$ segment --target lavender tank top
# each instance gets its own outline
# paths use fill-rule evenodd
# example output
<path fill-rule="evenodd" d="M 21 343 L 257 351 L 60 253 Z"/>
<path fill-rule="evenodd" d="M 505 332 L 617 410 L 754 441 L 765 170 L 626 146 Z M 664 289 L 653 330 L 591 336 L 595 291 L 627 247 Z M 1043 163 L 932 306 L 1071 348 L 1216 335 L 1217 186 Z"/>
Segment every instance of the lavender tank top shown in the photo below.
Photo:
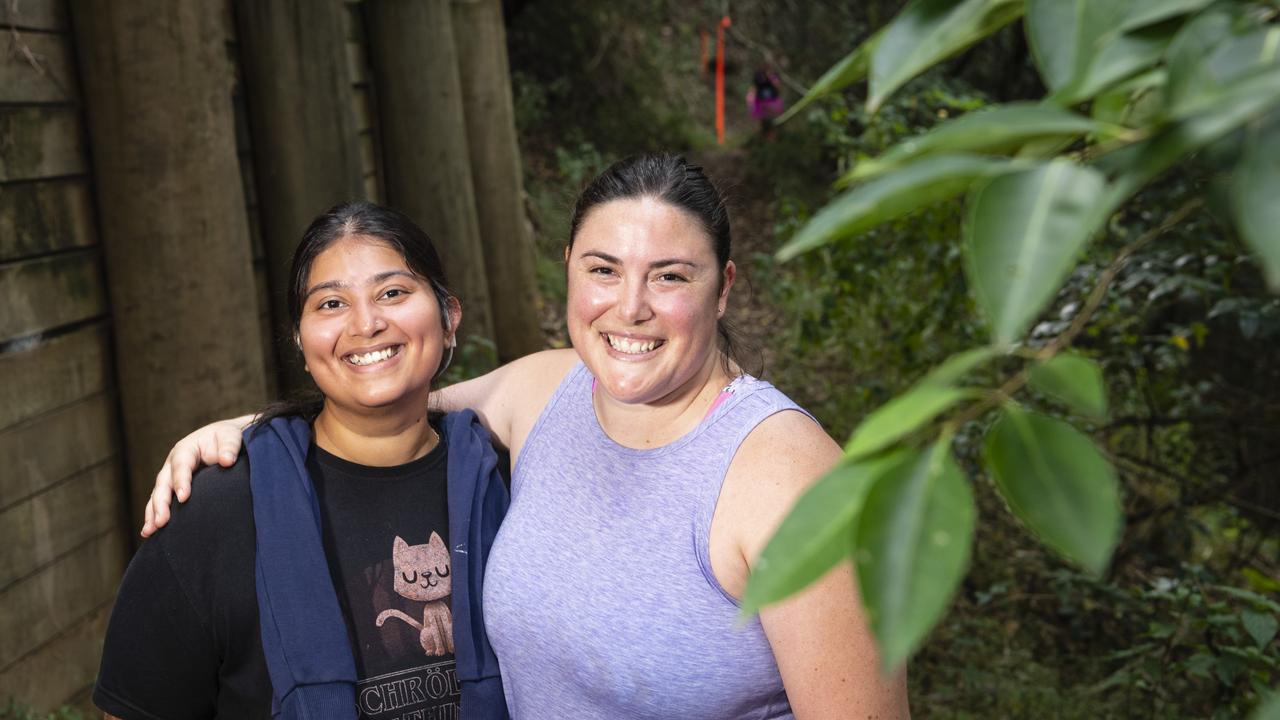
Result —
<path fill-rule="evenodd" d="M 724 477 L 739 445 L 759 423 L 773 413 L 800 408 L 769 383 L 745 375 L 730 386 L 732 394 L 689 433 L 667 445 L 647 450 L 628 449 L 609 439 L 597 421 L 591 398 L 592 376 L 580 363 L 566 377 L 533 427 L 514 470 L 511 505 L 488 559 L 483 597 L 488 635 L 500 661 L 508 706 L 517 720 L 532 718 L 793 718 L 775 661 L 758 619 L 737 624 L 738 603 L 716 582 L 709 559 L 709 528 Z"/>

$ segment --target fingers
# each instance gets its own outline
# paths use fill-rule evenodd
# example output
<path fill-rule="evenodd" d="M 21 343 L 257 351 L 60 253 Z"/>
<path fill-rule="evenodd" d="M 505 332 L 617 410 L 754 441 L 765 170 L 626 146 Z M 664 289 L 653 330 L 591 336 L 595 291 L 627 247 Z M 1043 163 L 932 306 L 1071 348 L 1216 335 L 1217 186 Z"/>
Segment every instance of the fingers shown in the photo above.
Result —
<path fill-rule="evenodd" d="M 236 461 L 242 445 L 242 432 L 241 428 L 232 423 L 219 423 L 216 429 L 218 463 L 225 467 L 231 467 Z"/>

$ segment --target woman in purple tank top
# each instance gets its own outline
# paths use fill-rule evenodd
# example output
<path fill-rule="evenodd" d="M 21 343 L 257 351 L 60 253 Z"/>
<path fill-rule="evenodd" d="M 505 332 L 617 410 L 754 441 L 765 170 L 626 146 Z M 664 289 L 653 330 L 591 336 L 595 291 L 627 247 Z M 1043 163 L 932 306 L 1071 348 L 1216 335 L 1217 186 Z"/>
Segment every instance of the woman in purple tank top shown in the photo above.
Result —
<path fill-rule="evenodd" d="M 770 385 L 742 373 L 722 321 L 736 275 L 723 199 L 701 170 L 672 155 L 651 155 L 622 160 L 593 180 L 576 203 L 565 257 L 568 286 L 567 324 L 574 349 L 539 352 L 437 393 L 446 408 L 474 407 L 497 441 L 510 449 L 514 469 L 512 503 L 485 572 L 486 624 L 502 668 L 509 708 L 515 718 L 907 718 L 905 676 L 883 677 L 847 561 L 805 591 L 763 611 L 744 627 L 735 623 L 739 600 L 755 560 L 793 502 L 841 456 L 839 448 L 808 415 Z M 197 463 L 233 460 L 239 449 L 239 419 L 201 428 L 177 445 L 157 480 L 144 533 L 166 522 L 171 488 L 183 499 Z"/>

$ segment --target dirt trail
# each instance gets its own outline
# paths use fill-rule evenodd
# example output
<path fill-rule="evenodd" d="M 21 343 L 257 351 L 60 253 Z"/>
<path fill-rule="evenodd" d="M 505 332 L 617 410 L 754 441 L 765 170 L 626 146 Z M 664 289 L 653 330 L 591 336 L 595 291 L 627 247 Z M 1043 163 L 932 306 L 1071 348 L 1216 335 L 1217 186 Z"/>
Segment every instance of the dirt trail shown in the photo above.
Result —
<path fill-rule="evenodd" d="M 755 258 L 758 254 L 771 254 L 776 248 L 774 229 L 774 204 L 771 190 L 758 181 L 752 182 L 747 179 L 747 154 L 745 150 L 735 149 L 689 153 L 690 161 L 700 165 L 726 198 L 730 216 L 733 242 L 732 257 L 738 269 L 738 276 L 729 304 L 727 315 L 743 342 L 743 360 L 751 372 L 776 368 L 779 353 L 787 351 L 779 344 L 786 317 L 765 301 L 764 283 L 769 280 L 757 272 Z"/>

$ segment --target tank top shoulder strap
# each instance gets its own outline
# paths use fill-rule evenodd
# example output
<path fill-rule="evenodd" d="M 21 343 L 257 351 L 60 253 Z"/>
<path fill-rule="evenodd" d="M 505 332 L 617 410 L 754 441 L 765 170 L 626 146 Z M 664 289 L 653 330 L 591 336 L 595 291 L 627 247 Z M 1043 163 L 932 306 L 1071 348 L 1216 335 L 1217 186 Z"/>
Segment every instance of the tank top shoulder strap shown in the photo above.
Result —
<path fill-rule="evenodd" d="M 733 393 L 707 420 L 711 425 L 704 434 L 706 443 L 703 447 L 709 456 L 704 459 L 712 470 L 707 473 L 711 481 L 702 486 L 693 521 L 693 537 L 697 559 L 702 572 L 708 583 L 734 605 L 740 604 L 718 582 L 711 567 L 709 545 L 711 523 L 727 473 L 742 443 L 766 419 L 780 412 L 791 411 L 800 412 L 817 422 L 813 416 L 768 382 L 744 374 L 724 391 Z"/>

